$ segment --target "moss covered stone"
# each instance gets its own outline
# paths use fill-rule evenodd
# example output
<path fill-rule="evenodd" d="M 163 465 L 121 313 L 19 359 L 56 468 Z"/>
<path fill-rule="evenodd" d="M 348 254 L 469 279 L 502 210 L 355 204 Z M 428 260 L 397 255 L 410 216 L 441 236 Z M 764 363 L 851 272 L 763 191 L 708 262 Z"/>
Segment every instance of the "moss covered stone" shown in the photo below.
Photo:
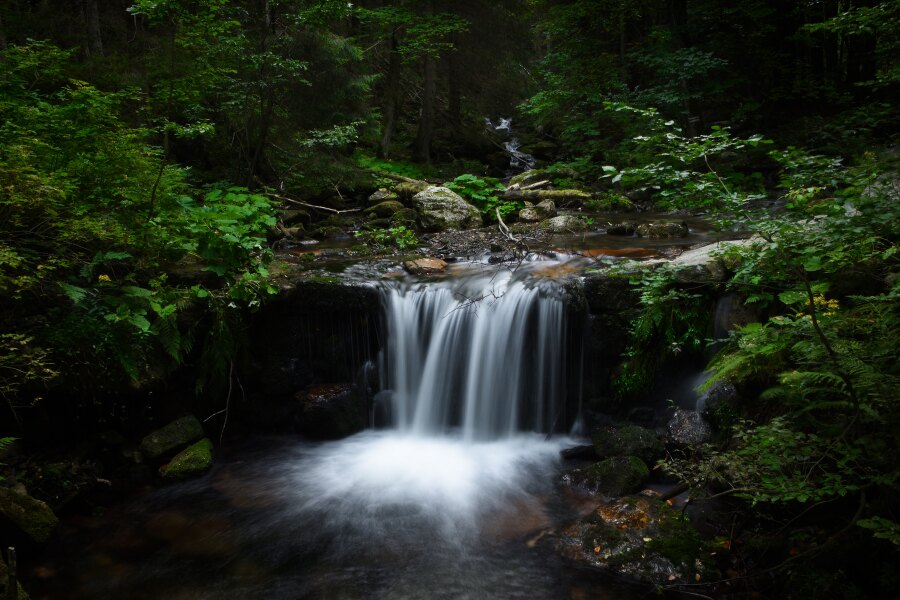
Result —
<path fill-rule="evenodd" d="M 149 460 L 154 460 L 177 451 L 185 447 L 204 436 L 204 432 L 201 424 L 193 415 L 188 415 L 170 423 L 164 427 L 151 433 L 142 440 L 140 447 L 143 456 Z"/>
<path fill-rule="evenodd" d="M 59 524 L 58 519 L 51 509 L 45 503 L 30 496 L 10 489 L 0 488 L 0 515 L 9 525 L 32 541 L 38 544 L 44 544 L 50 537 Z"/>
<path fill-rule="evenodd" d="M 640 458 L 633 456 L 609 458 L 585 468 L 576 469 L 567 473 L 564 477 L 565 482 L 587 492 L 594 494 L 599 493 L 609 496 L 621 496 L 636 492 L 641 490 L 649 477 L 649 470 L 647 466 Z"/>
<path fill-rule="evenodd" d="M 597 429 L 591 434 L 598 457 L 636 456 L 646 463 L 652 464 L 664 455 L 664 445 L 655 432 L 649 429 L 633 425 L 616 428 L 607 428 Z"/>
<path fill-rule="evenodd" d="M 180 452 L 160 471 L 164 479 L 177 480 L 186 479 L 198 476 L 206 471 L 212 466 L 213 458 L 213 444 L 208 438 L 204 438 Z"/>
<path fill-rule="evenodd" d="M 373 206 L 366 211 L 367 216 L 373 216 L 383 218 L 389 218 L 396 213 L 405 209 L 404 205 L 398 201 L 394 200 L 388 200 Z"/>

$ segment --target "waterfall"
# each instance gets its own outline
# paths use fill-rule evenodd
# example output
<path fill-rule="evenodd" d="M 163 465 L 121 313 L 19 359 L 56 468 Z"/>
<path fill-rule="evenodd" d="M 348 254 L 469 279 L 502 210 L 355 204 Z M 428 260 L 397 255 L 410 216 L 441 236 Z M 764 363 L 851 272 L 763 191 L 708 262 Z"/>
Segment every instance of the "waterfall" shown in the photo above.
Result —
<path fill-rule="evenodd" d="M 505 272 L 425 284 L 402 283 L 383 288 L 387 335 L 383 381 L 390 390 L 391 418 L 395 428 L 419 435 L 431 435 L 459 427 L 465 440 L 505 439 L 520 431 L 548 432 L 553 429 L 560 408 L 565 402 L 565 307 L 559 284 L 547 279 L 517 277 Z"/>

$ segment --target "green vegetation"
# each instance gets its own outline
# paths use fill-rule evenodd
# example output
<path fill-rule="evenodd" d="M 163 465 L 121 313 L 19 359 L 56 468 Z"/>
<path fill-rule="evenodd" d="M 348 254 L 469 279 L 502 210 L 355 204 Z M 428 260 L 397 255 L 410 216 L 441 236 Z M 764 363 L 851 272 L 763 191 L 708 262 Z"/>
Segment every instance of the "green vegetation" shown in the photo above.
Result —
<path fill-rule="evenodd" d="M 445 185 L 475 206 L 490 220 L 496 221 L 496 211 L 499 210 L 501 217 L 507 217 L 524 207 L 524 203 L 501 198 L 501 194 L 505 187 L 497 178 L 481 178 L 471 174 L 463 174 L 448 182 Z"/>

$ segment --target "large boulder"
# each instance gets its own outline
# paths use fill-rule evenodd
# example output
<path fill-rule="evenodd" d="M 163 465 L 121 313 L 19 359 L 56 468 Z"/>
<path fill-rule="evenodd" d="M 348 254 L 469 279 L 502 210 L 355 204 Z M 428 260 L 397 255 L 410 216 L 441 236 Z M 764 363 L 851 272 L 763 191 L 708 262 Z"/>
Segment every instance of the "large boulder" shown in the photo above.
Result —
<path fill-rule="evenodd" d="M 449 229 L 468 229 L 480 227 L 483 223 L 479 210 L 450 189 L 445 187 L 432 186 L 413 196 L 413 203 L 419 214 L 419 219 L 424 229 L 430 231 L 441 231 Z"/>
<path fill-rule="evenodd" d="M 630 456 L 636 456 L 648 464 L 652 464 L 664 455 L 664 446 L 655 432 L 649 429 L 635 425 L 629 425 L 617 428 L 609 427 L 595 429 L 592 433 L 592 439 L 597 455 L 601 457 Z"/>
<path fill-rule="evenodd" d="M 297 429 L 306 436 L 321 439 L 334 439 L 344 437 L 362 430 L 366 423 L 364 403 L 352 384 L 325 384 L 311 386 L 296 395 L 296 399 L 299 404 L 299 411 L 295 419 Z"/>
<path fill-rule="evenodd" d="M 404 181 L 395 185 L 393 189 L 394 192 L 400 200 L 405 202 L 413 199 L 415 195 L 431 187 L 431 184 L 423 181 L 417 181 L 411 180 L 409 181 Z"/>
<path fill-rule="evenodd" d="M 675 445 L 693 447 L 709 441 L 711 434 L 710 426 L 697 410 L 676 409 L 667 426 L 667 441 Z"/>
<path fill-rule="evenodd" d="M 141 453 L 147 460 L 155 460 L 174 453 L 186 447 L 204 436 L 204 431 L 201 423 L 192 414 L 176 420 L 146 436 L 140 444 Z"/>
<path fill-rule="evenodd" d="M 207 437 L 179 452 L 171 461 L 160 470 L 162 477 L 171 480 L 180 480 L 192 478 L 202 474 L 212 467 L 213 459 L 213 444 Z"/>
<path fill-rule="evenodd" d="M 640 491 L 649 478 L 649 469 L 642 459 L 635 456 L 617 456 L 593 464 L 587 467 L 570 471 L 563 476 L 563 483 L 579 490 L 593 494 L 602 494 L 608 496 L 622 496 Z"/>
<path fill-rule="evenodd" d="M 22 538 L 39 545 L 46 543 L 59 524 L 59 520 L 47 504 L 28 495 L 8 488 L 0 488 L 0 516 L 4 522 L 5 527 L 0 527 L 0 532 L 7 530 L 11 538 Z"/>

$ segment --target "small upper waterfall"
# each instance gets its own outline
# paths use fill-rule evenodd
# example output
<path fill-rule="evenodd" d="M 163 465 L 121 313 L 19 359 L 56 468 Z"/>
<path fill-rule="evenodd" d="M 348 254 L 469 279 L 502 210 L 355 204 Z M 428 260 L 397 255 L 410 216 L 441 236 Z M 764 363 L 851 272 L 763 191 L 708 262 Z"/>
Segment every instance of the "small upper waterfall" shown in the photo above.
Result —
<path fill-rule="evenodd" d="M 391 390 L 391 419 L 396 428 L 418 434 L 432 434 L 459 427 L 465 440 L 505 439 L 519 431 L 550 432 L 565 401 L 565 307 L 559 285 L 551 280 L 516 276 L 506 271 L 426 284 L 401 284 L 384 288 L 387 334 L 384 376 L 385 387 Z"/>
<path fill-rule="evenodd" d="M 485 125 L 497 132 L 501 132 L 508 138 L 503 142 L 503 146 L 510 158 L 510 168 L 522 171 L 535 168 L 536 163 L 536 159 L 531 155 L 521 150 L 521 142 L 514 134 L 512 126 L 512 122 L 510 118 L 500 118 L 498 124 L 494 124 L 490 118 L 485 118 Z"/>

